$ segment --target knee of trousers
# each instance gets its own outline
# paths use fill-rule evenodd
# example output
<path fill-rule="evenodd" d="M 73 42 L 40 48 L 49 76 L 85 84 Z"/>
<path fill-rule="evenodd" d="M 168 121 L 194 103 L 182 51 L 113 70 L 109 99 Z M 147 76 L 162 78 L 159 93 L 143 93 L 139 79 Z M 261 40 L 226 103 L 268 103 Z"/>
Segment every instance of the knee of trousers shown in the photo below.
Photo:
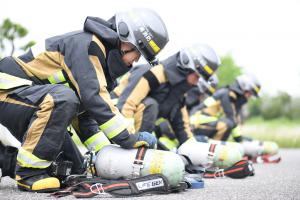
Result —
<path fill-rule="evenodd" d="M 225 123 L 227 127 L 226 128 L 227 131 L 231 131 L 236 125 L 236 123 L 229 119 L 225 118 L 224 118 L 220 120 L 220 122 L 224 122 Z"/>
<path fill-rule="evenodd" d="M 69 112 L 70 113 L 75 113 L 77 112 L 79 108 L 80 102 L 77 96 L 74 91 L 67 87 L 63 85 L 58 85 L 52 89 L 49 93 L 53 98 L 54 100 L 55 107 L 60 109 L 64 109 L 64 110 Z"/>

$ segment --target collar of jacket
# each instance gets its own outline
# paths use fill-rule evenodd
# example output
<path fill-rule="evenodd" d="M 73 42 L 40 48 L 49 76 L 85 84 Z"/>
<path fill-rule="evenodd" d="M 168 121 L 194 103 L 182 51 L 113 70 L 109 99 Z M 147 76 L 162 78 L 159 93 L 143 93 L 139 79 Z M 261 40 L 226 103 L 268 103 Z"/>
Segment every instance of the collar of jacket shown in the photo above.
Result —
<path fill-rule="evenodd" d="M 180 64 L 178 60 L 179 56 L 179 52 L 169 57 L 165 60 L 161 62 L 164 68 L 167 78 L 171 85 L 175 85 L 185 80 L 187 74 L 186 74 L 180 70 L 181 69 L 177 66 Z"/>
<path fill-rule="evenodd" d="M 106 21 L 102 19 L 101 18 L 88 16 L 85 21 L 84 26 L 84 31 L 89 32 L 97 36 L 101 41 L 105 43 L 105 46 L 109 48 L 109 49 L 118 48 L 120 43 L 120 41 L 116 30 L 115 21 L 115 17 L 112 17 L 110 20 Z"/>
<path fill-rule="evenodd" d="M 110 19 L 111 20 L 106 21 L 100 18 L 96 17 L 87 17 L 84 24 L 84 31 L 89 32 L 97 36 L 104 44 L 106 48 L 107 58 L 106 57 L 108 67 L 107 69 L 111 78 L 113 81 L 117 78 L 129 71 L 131 67 L 126 65 L 123 61 L 121 53 L 119 48 L 120 46 L 120 41 L 118 35 L 116 31 L 115 20 L 115 16 Z"/>

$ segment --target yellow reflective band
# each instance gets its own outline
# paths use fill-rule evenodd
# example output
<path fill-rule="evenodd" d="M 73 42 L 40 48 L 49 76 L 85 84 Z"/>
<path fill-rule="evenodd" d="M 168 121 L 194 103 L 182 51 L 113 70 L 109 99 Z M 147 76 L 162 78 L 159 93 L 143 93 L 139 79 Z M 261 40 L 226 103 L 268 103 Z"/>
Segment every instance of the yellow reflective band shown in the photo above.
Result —
<path fill-rule="evenodd" d="M 23 184 L 17 181 L 17 184 L 21 186 L 25 187 L 29 189 L 31 189 L 30 186 Z"/>
<path fill-rule="evenodd" d="M 56 84 L 55 80 L 52 76 L 48 78 L 49 82 L 52 84 Z"/>
<path fill-rule="evenodd" d="M 204 102 L 203 102 L 206 107 L 209 107 L 214 105 L 218 102 L 212 97 L 209 97 L 205 99 Z"/>
<path fill-rule="evenodd" d="M 242 127 L 239 126 L 235 127 L 232 131 L 232 137 L 237 138 L 235 137 L 240 137 L 242 135 L 241 132 L 241 128 Z"/>
<path fill-rule="evenodd" d="M 96 152 L 102 149 L 103 147 L 108 145 L 111 144 L 107 137 L 105 136 L 103 132 L 99 132 L 95 134 L 89 138 L 84 142 L 84 145 L 90 150 L 96 151 Z"/>
<path fill-rule="evenodd" d="M 214 71 L 207 65 L 205 65 L 204 68 L 206 72 L 210 75 L 213 74 Z"/>
<path fill-rule="evenodd" d="M 48 79 L 51 84 L 55 84 L 63 82 L 67 81 L 66 80 L 62 72 L 63 71 L 59 71 L 57 72 L 48 78 Z"/>
<path fill-rule="evenodd" d="M 177 139 L 172 140 L 167 137 L 160 137 L 159 140 L 162 144 L 166 146 L 169 150 L 171 150 L 178 147 L 179 143 Z"/>
<path fill-rule="evenodd" d="M 53 75 L 55 79 L 60 81 L 61 82 L 67 81 L 66 80 L 62 72 L 63 71 L 60 71 L 58 72 Z"/>
<path fill-rule="evenodd" d="M 153 50 L 155 54 L 156 53 L 160 51 L 160 47 L 152 40 L 151 41 L 150 39 L 149 44 Z"/>
<path fill-rule="evenodd" d="M 100 128 L 105 134 L 109 139 L 111 139 L 118 135 L 118 134 L 124 130 L 128 127 L 127 121 L 126 120 L 122 115 L 118 114 L 105 123 L 101 125 L 100 124 Z"/>
<path fill-rule="evenodd" d="M 195 126 L 197 125 L 204 124 L 217 121 L 218 119 L 218 118 L 213 116 L 209 116 L 201 114 L 201 112 L 197 112 L 191 116 L 190 119 L 190 124 Z"/>
<path fill-rule="evenodd" d="M 46 168 L 50 166 L 52 162 L 45 160 L 40 159 L 34 155 L 27 151 L 22 148 L 20 148 L 17 157 L 17 161 L 18 161 L 20 166 L 22 167 L 39 168 Z"/>
<path fill-rule="evenodd" d="M 162 117 L 161 117 L 155 121 L 155 125 L 157 126 L 163 122 L 167 120 L 166 119 Z"/>
<path fill-rule="evenodd" d="M 119 126 L 119 128 L 117 128 L 113 131 L 112 131 L 107 134 L 106 134 L 109 139 L 111 139 L 115 137 L 119 134 L 128 127 L 126 126 L 128 125 L 121 125 L 123 126 Z"/>

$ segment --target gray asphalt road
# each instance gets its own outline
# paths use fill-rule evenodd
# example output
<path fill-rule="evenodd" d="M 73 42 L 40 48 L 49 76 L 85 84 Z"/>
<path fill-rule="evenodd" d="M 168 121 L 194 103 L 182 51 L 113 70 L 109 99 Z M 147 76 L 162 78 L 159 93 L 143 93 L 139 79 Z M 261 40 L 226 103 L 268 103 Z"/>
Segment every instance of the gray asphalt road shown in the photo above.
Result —
<path fill-rule="evenodd" d="M 160 200 L 172 199 L 179 200 L 205 199 L 206 200 L 234 200 L 247 199 L 252 200 L 261 199 L 265 200 L 272 199 L 284 200 L 291 199 L 295 200 L 300 198 L 300 149 L 287 149 L 279 151 L 282 157 L 282 162 L 278 164 L 255 164 L 256 176 L 240 180 L 234 180 L 229 178 L 215 179 L 205 179 L 205 188 L 203 189 L 189 190 L 185 192 L 177 194 L 144 196 L 142 197 L 130 198 L 131 199 Z M 54 199 L 46 194 L 42 194 L 22 192 L 17 190 L 14 181 L 8 178 L 3 178 L 0 187 L 0 199 Z M 106 196 L 100 196 L 92 199 L 110 198 Z M 61 200 L 72 199 L 76 199 L 73 197 L 65 197 Z"/>

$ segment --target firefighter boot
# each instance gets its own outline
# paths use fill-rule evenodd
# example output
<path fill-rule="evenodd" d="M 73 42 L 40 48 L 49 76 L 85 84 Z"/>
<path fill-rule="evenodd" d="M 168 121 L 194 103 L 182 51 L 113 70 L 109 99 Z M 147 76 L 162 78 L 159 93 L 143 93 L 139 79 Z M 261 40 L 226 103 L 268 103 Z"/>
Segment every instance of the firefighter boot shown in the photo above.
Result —
<path fill-rule="evenodd" d="M 28 168 L 27 167 L 28 171 L 27 175 L 25 175 L 27 170 L 23 168 L 22 173 L 18 173 L 19 169 L 17 172 L 16 179 L 18 187 L 18 189 L 33 192 L 51 192 L 56 191 L 61 188 L 60 187 L 60 183 L 59 179 L 54 177 L 50 177 L 45 170 L 34 169 L 34 170 Z M 21 175 L 18 174 L 23 174 Z"/>

